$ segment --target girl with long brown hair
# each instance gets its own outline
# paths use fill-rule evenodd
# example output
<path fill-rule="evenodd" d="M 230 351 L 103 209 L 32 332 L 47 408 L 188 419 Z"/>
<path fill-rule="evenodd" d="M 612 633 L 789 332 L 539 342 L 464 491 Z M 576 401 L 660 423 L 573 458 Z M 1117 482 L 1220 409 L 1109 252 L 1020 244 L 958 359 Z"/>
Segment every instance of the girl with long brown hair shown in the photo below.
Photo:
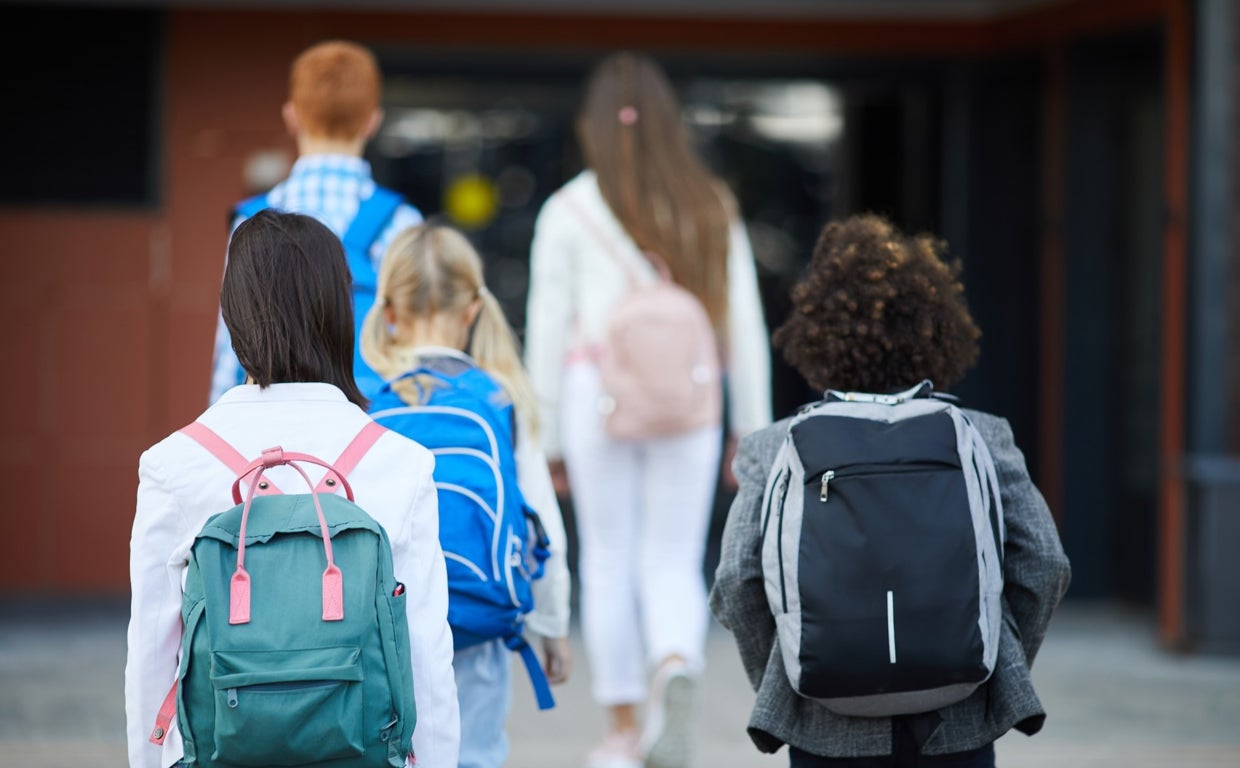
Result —
<path fill-rule="evenodd" d="M 592 768 L 674 768 L 688 764 L 695 678 L 701 671 L 709 615 L 702 569 L 706 538 L 724 443 L 722 408 L 704 425 L 649 437 L 623 438 L 608 430 L 607 414 L 616 404 L 604 387 L 599 363 L 605 360 L 609 316 L 633 284 L 669 278 L 697 298 L 708 317 L 722 362 L 727 392 L 727 443 L 770 423 L 769 347 L 751 248 L 732 194 L 699 157 L 683 124 L 676 92 L 658 64 L 647 55 L 621 51 L 603 59 L 590 77 L 576 126 L 586 168 L 548 198 L 539 214 L 532 246 L 526 334 L 527 365 L 539 403 L 543 445 L 563 491 L 570 485 L 578 529 L 582 624 L 594 699 L 608 710 L 607 734 L 586 762 Z M 644 728 L 638 726 L 637 709 L 647 704 Z"/>

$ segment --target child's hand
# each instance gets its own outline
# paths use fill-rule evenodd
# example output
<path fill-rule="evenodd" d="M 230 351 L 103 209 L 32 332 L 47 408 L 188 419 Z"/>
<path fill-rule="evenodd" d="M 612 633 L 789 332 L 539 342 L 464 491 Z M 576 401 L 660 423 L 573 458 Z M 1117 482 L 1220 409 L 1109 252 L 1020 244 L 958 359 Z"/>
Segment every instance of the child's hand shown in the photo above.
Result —
<path fill-rule="evenodd" d="M 567 638 L 542 637 L 542 647 L 544 659 L 544 671 L 549 683 L 558 684 L 566 682 L 571 672 L 572 664 L 572 655 L 570 646 Z"/>
<path fill-rule="evenodd" d="M 557 497 L 564 499 L 568 498 L 570 491 L 568 476 L 564 460 L 557 459 L 548 461 L 548 465 L 554 491 Z"/>
<path fill-rule="evenodd" d="M 725 491 L 734 492 L 738 490 L 739 484 L 733 472 L 732 465 L 737 451 L 739 439 L 737 435 L 730 433 L 725 441 L 721 463 L 722 484 Z"/>

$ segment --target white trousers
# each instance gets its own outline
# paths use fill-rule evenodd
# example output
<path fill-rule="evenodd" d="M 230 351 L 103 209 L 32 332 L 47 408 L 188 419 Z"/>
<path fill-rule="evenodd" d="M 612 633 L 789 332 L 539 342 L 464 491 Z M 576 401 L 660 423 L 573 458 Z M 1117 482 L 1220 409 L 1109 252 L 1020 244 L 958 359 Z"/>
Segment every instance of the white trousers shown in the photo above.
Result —
<path fill-rule="evenodd" d="M 650 670 L 669 655 L 683 656 L 692 672 L 701 672 L 709 617 L 703 561 L 722 449 L 721 428 L 709 427 L 679 436 L 638 441 L 615 441 L 606 434 L 597 404 L 601 391 L 596 367 L 582 362 L 567 367 L 562 393 L 564 452 L 577 524 L 581 622 L 594 699 L 603 706 L 643 702 Z"/>

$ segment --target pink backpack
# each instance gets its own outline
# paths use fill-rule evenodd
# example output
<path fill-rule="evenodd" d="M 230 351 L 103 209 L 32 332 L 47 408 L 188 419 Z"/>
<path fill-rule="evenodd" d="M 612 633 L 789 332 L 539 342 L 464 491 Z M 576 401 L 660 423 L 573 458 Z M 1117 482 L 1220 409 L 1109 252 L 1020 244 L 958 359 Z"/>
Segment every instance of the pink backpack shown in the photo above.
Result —
<path fill-rule="evenodd" d="M 608 433 L 616 439 L 639 439 L 673 435 L 721 424 L 722 404 L 721 366 L 717 340 L 709 316 L 699 299 L 672 279 L 666 264 L 654 253 L 645 254 L 658 271 L 659 280 L 643 281 L 623 254 L 618 253 L 581 206 L 566 198 L 601 244 L 626 273 L 629 289 L 611 310 L 598 363 L 605 398 L 600 404 Z"/>

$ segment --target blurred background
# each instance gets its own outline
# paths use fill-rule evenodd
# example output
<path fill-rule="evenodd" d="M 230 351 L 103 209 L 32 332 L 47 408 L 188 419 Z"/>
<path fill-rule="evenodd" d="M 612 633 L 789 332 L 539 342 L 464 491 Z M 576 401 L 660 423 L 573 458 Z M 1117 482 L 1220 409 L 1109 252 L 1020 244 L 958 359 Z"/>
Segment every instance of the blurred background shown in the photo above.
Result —
<path fill-rule="evenodd" d="M 530 238 L 540 203 L 581 166 L 572 123 L 588 68 L 619 46 L 647 50 L 670 72 L 703 153 L 736 193 L 755 248 L 767 320 L 773 330 L 787 311 L 787 292 L 826 220 L 860 211 L 884 212 L 905 229 L 936 232 L 962 262 L 970 303 L 983 332 L 981 362 L 956 392 L 969 404 L 1007 417 L 1057 520 L 1075 572 L 1067 602 L 1099 601 L 1148 614 L 1158 643 L 1167 650 L 1240 655 L 1240 434 L 1237 190 L 1240 12 L 1229 0 L 350 0 L 1 3 L 0 156 L 0 319 L 7 339 L 0 411 L 0 525 L 9 535 L 0 567 L 0 599 L 128 599 L 128 543 L 139 453 L 204 409 L 230 204 L 283 178 L 296 154 L 279 118 L 292 57 L 318 39 L 343 36 L 371 45 L 385 70 L 385 124 L 366 152 L 377 179 L 468 234 L 486 258 L 489 282 L 518 330 L 523 328 Z M 780 416 L 815 396 L 775 354 L 773 408 Z M 712 535 L 712 559 L 729 497 L 721 490 Z"/>

